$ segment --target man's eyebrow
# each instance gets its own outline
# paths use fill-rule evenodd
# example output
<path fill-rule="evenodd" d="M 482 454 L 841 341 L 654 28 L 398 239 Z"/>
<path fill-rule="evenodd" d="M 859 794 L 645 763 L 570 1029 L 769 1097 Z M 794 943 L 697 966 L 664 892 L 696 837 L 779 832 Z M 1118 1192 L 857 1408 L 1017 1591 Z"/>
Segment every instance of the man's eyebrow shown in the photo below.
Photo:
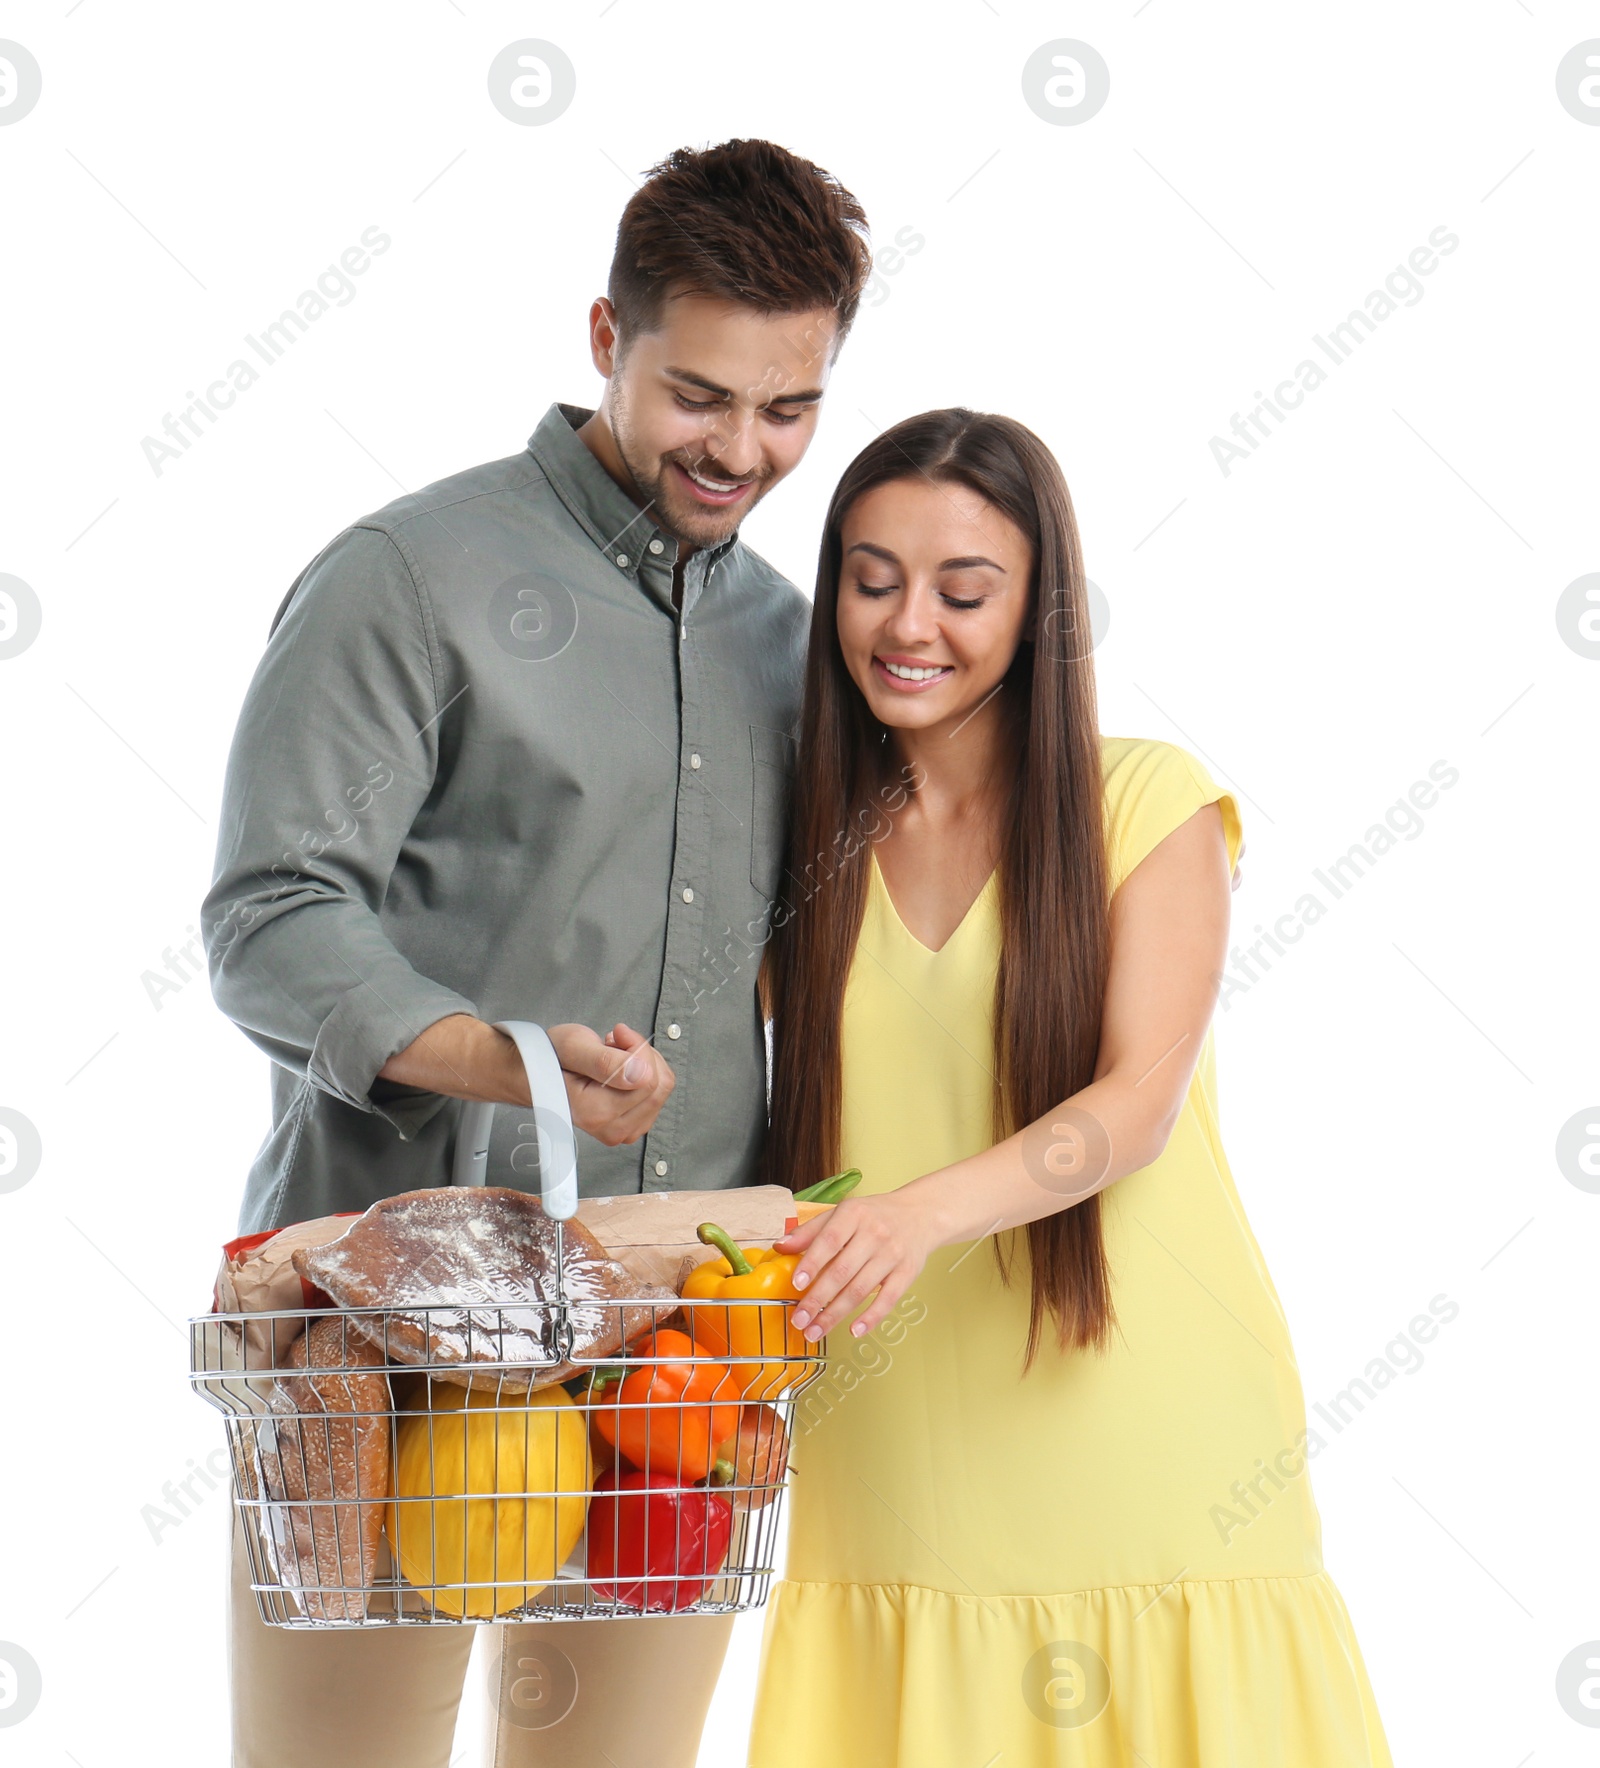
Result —
<path fill-rule="evenodd" d="M 663 372 L 668 376 L 699 388 L 721 399 L 729 399 L 733 396 L 730 390 L 690 371 L 667 366 Z M 767 403 L 794 403 L 813 404 L 819 401 L 823 395 L 822 389 L 814 388 L 796 392 L 783 392 L 775 394 Z"/>
<path fill-rule="evenodd" d="M 1004 567 L 983 555 L 951 557 L 940 562 L 938 569 L 944 571 L 988 567 L 1006 574 Z M 898 566 L 902 561 L 891 550 L 867 541 L 858 541 L 848 548 L 846 556 L 857 551 L 864 552 Z"/>

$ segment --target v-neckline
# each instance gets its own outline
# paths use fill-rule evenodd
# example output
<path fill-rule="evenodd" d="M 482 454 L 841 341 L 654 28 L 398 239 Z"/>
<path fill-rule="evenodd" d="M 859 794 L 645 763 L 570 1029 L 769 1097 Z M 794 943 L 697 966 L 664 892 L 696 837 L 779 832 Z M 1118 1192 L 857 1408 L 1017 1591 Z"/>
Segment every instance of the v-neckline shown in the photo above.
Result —
<path fill-rule="evenodd" d="M 970 924 L 976 911 L 995 885 L 998 875 L 998 866 L 991 872 L 959 921 L 941 946 L 935 948 L 927 945 L 909 928 L 896 906 L 874 850 L 871 855 L 871 870 L 893 920 L 905 937 L 922 952 L 930 956 L 937 956 L 948 950 Z"/>

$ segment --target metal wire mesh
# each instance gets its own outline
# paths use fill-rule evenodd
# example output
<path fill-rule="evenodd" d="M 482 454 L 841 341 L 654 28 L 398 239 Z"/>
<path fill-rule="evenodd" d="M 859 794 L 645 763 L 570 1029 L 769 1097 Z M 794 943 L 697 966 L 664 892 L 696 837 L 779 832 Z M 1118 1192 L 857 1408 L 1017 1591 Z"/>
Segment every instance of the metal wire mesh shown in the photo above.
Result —
<path fill-rule="evenodd" d="M 772 1579 L 795 1401 L 825 1364 L 825 1341 L 807 1345 L 787 1322 L 792 1300 L 695 1300 L 688 1314 L 683 1303 L 582 1303 L 626 1310 L 626 1346 L 603 1359 L 575 1356 L 566 1302 L 409 1309 L 403 1335 L 381 1308 L 207 1315 L 191 1321 L 191 1384 L 224 1414 L 254 1593 L 264 1622 L 285 1627 L 404 1625 L 734 1612 L 760 1606 Z M 537 1360 L 462 1362 L 456 1345 L 537 1345 Z M 719 1338 L 727 1354 L 708 1354 L 685 1327 Z"/>

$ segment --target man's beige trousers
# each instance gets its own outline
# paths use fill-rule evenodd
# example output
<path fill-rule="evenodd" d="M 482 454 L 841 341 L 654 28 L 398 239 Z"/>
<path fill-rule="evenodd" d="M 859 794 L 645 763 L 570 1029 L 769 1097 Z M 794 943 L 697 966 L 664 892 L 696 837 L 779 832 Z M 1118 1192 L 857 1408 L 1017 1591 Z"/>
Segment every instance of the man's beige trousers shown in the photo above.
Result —
<path fill-rule="evenodd" d="M 499 1625 L 422 1625 L 294 1630 L 263 1624 L 252 1592 L 241 1518 L 235 1511 L 229 1591 L 229 1647 L 232 1690 L 233 1768 L 447 1768 L 474 1638 L 487 1634 L 485 1768 L 694 1768 L 703 1726 L 732 1629 L 733 1616 L 689 1616 Z M 742 1737 L 715 1759 L 735 1764 L 744 1756 Z"/>

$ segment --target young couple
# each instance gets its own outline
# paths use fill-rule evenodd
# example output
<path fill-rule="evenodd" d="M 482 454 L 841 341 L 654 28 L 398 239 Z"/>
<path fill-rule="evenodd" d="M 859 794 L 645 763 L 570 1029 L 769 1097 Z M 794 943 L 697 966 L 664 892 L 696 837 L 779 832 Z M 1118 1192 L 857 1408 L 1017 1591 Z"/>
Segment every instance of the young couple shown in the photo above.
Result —
<path fill-rule="evenodd" d="M 978 1768 L 1011 1765 L 1388 1768 L 1389 1755 L 1350 1619 L 1322 1564 L 1302 1396 L 1283 1312 L 1237 1197 L 1218 1132 L 1210 1024 L 1241 837 L 1237 805 L 1180 746 L 1099 735 L 1081 553 L 1068 491 L 1048 449 L 1019 423 L 958 408 L 922 413 L 877 436 L 848 467 L 827 511 L 813 605 L 738 538 L 743 517 L 801 463 L 870 266 L 861 207 L 832 177 L 768 142 L 674 153 L 628 202 L 589 343 L 606 388 L 597 411 L 552 405 L 524 451 L 408 495 L 338 534 L 295 582 L 248 694 L 228 770 L 216 881 L 204 914 L 218 1003 L 273 1060 L 273 1128 L 249 1177 L 240 1231 L 267 1228 L 448 1180 L 460 1099 L 530 1103 L 502 1017 L 544 1022 L 566 1071 L 584 1193 L 808 1182 L 849 1164 L 866 1175 L 857 1195 L 779 1244 L 799 1253 L 807 1335 L 834 1332 L 832 1364 L 798 1409 L 787 1567 L 769 1601 L 749 1758 L 755 1768 Z M 236 1529 L 230 1622 L 236 1765 L 444 1768 L 475 1628 L 276 1631 L 258 1621 Z M 690 1616 L 486 1628 L 493 1763 L 692 1767 L 732 1621 Z M 490 1171 L 521 1171 L 531 1127 L 499 1112 Z M 552 1724 L 551 1684 L 573 1671 L 577 1695 Z M 892 1313 L 889 1351 L 857 1343 Z"/>

